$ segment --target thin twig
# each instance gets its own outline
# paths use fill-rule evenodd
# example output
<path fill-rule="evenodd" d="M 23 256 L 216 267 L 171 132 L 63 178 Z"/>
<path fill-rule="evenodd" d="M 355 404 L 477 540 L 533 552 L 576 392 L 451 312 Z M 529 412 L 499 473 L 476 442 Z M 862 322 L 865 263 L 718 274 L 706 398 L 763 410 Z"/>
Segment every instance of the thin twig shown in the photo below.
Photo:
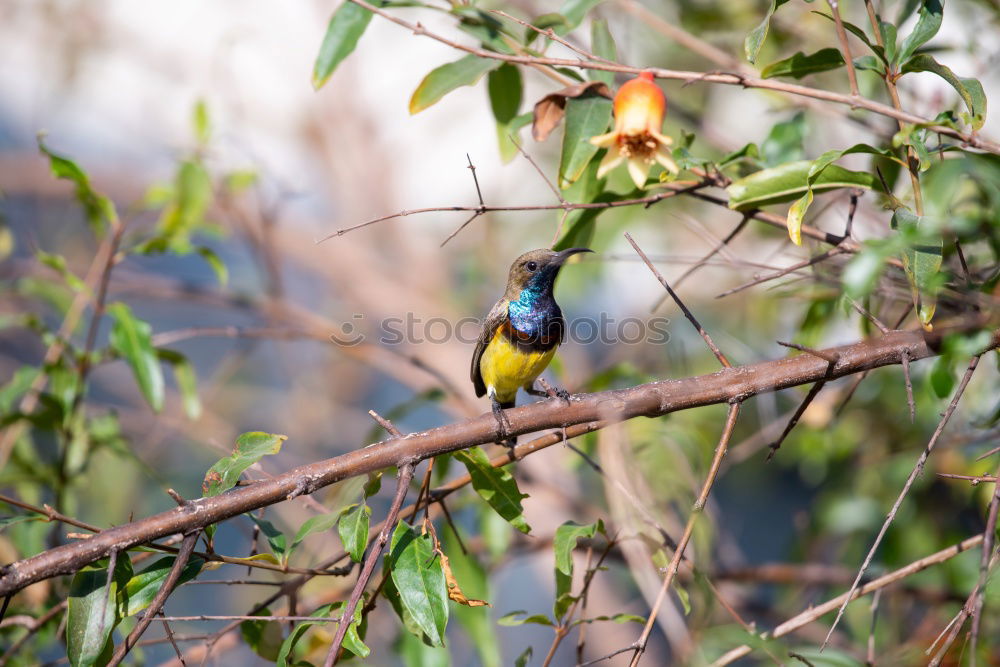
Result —
<path fill-rule="evenodd" d="M 172 647 L 178 660 L 182 667 L 186 667 L 187 664 L 175 638 L 174 634 L 169 623 L 166 619 L 160 618 L 162 623 L 165 635 Z"/>
<path fill-rule="evenodd" d="M 713 247 L 711 251 L 691 266 L 674 281 L 674 287 L 679 288 L 682 283 L 691 275 L 707 263 L 733 240 L 746 226 L 752 216 L 748 214 L 744 214 L 738 224 L 729 234 Z M 664 295 L 650 308 L 651 312 L 655 312 L 669 297 L 669 295 Z"/>
<path fill-rule="evenodd" d="M 475 186 L 479 204 L 474 213 L 456 229 L 441 242 L 440 247 L 442 247 L 446 244 L 479 216 L 484 215 L 487 211 L 484 201 L 476 172 L 476 168 L 467 152 L 468 167 L 471 171 Z"/>
<path fill-rule="evenodd" d="M 338 625 L 337 631 L 324 663 L 324 667 L 331 667 L 337 660 L 348 629 L 353 622 L 354 612 L 366 586 L 372 575 L 376 561 L 378 560 L 387 541 L 391 530 L 395 527 L 396 520 L 412 479 L 414 471 L 414 462 L 406 462 L 399 469 L 397 488 L 393 501 L 386 519 L 376 541 L 369 552 L 356 584 L 341 615 L 341 621 Z"/>
<path fill-rule="evenodd" d="M 856 591 L 880 544 L 909 490 L 916 478 L 922 471 L 927 460 L 949 420 L 956 408 L 978 364 L 980 356 L 973 357 L 948 407 L 943 415 L 926 447 L 918 459 L 901 491 L 889 512 L 873 544 L 865 558 L 849 591 L 821 647 L 827 645 L 846 608 L 848 602 L 852 599 L 850 594 Z"/>
<path fill-rule="evenodd" d="M 947 478 L 965 480 L 971 482 L 972 486 L 976 486 L 980 483 L 984 482 L 989 483 L 998 482 L 998 477 L 987 475 L 975 476 L 947 473 L 940 473 L 940 472 L 935 475 Z"/>
<path fill-rule="evenodd" d="M 769 444 L 769 450 L 764 462 L 771 461 L 787 437 L 797 424 L 804 412 L 823 388 L 825 387 L 826 381 L 821 379 L 813 385 L 792 416 L 789 420 L 780 436 L 776 440 Z"/>
<path fill-rule="evenodd" d="M 645 649 L 657 616 L 677 571 L 693 532 L 696 521 L 706 506 L 707 500 L 728 447 L 740 410 L 740 402 L 731 402 L 726 422 L 707 475 L 684 530 L 665 574 L 664 580 L 643 630 L 635 645 L 630 667 L 634 667 L 638 664 Z"/>
<path fill-rule="evenodd" d="M 1000 509 L 1000 484 L 995 484 L 984 533 L 977 591 L 974 596 L 971 634 L 970 661 L 971 667 L 976 666 L 977 646 L 985 598 L 984 593 L 989 569 L 989 565 L 995 541 L 998 516 L 998 509 Z M 994 475 L 1000 478 L 1000 467 Z"/>
<path fill-rule="evenodd" d="M 794 272 L 819 263 L 824 261 L 834 256 L 845 252 L 845 250 L 839 246 L 835 246 L 820 254 L 789 266 L 772 273 L 762 276 L 716 295 L 715 299 L 720 299 L 731 295 L 757 285 L 777 279 Z"/>
<path fill-rule="evenodd" d="M 338 622 L 342 617 L 325 617 L 309 616 L 287 615 L 189 615 L 185 616 L 162 616 L 158 619 L 173 622 L 221 621 L 223 620 L 250 621 L 266 621 L 285 622 L 314 621 L 320 623 Z"/>
<path fill-rule="evenodd" d="M 645 197 L 606 202 L 565 203 L 542 205 L 491 206 L 481 205 L 463 205 L 427 207 L 409 210 L 405 210 L 371 219 L 348 227 L 339 229 L 317 240 L 317 244 L 368 226 L 397 218 L 426 213 L 443 212 L 471 212 L 481 214 L 491 212 L 514 212 L 560 210 L 578 210 L 601 209 L 635 206 L 647 206 L 679 194 L 692 192 L 700 188 L 708 187 L 710 183 L 697 181 L 675 181 L 664 185 L 665 190 Z M 725 206 L 726 200 L 719 200 Z"/>
<path fill-rule="evenodd" d="M 879 605 L 883 588 L 874 592 L 872 599 L 871 608 L 871 621 L 867 646 L 866 667 L 874 667 L 876 658 L 876 629 Z"/>
<path fill-rule="evenodd" d="M 6 666 L 11 659 L 18 654 L 19 650 L 25 644 L 50 621 L 67 608 L 68 600 L 63 600 L 52 607 L 34 621 L 25 634 L 20 637 L 10 645 L 0 658 L 0 667 Z M 8 600 L 13 596 L 7 596 Z"/>
<path fill-rule="evenodd" d="M 873 314 L 856 301 L 849 296 L 845 296 L 845 298 L 852 307 L 860 314 L 876 326 L 883 335 L 889 333 L 889 328 L 883 323 Z"/>
<path fill-rule="evenodd" d="M 597 61 L 613 64 L 613 61 L 601 58 L 590 52 L 569 42 L 558 35 L 551 28 L 545 29 L 539 28 L 528 22 L 513 16 L 501 10 L 494 9 L 488 11 L 493 14 L 506 18 L 534 31 L 539 34 L 560 44 L 587 59 Z"/>
<path fill-rule="evenodd" d="M 832 371 L 832 366 L 834 366 L 840 361 L 840 357 L 839 353 L 815 349 L 804 345 L 792 342 L 776 341 L 779 345 L 800 351 L 823 360 L 832 365 L 829 370 Z"/>
<path fill-rule="evenodd" d="M 934 565 L 942 563 L 981 544 L 984 537 L 980 534 L 913 562 L 899 569 L 877 578 L 857 589 L 852 590 L 817 606 L 813 606 L 779 625 L 772 632 L 760 634 L 761 639 L 778 638 L 787 635 L 833 611 L 842 605 L 875 591 L 880 590 L 896 582 L 926 569 Z M 728 652 L 713 663 L 711 667 L 723 667 L 751 653 L 753 649 L 748 645 L 743 645 Z"/>
<path fill-rule="evenodd" d="M 582 610 L 586 603 L 587 595 L 595 575 L 601 568 L 605 559 L 617 543 L 617 534 L 607 542 L 595 566 L 591 569 L 590 564 L 591 551 L 588 550 L 587 564 L 580 592 L 575 598 L 566 612 L 561 623 L 554 628 L 555 633 L 553 640 L 543 661 L 542 667 L 549 667 L 561 642 L 569 633 L 573 626 L 571 622 L 578 608 Z"/>
<path fill-rule="evenodd" d="M 975 600 L 980 592 L 978 585 L 974 588 L 958 613 L 946 626 L 925 653 L 929 656 L 936 645 L 944 639 L 939 650 L 928 663 L 928 667 L 938 667 L 954 642 L 969 616 L 973 613 Z M 996 565 L 998 554 L 995 549 L 989 567 Z"/>
<path fill-rule="evenodd" d="M 704 340 L 722 366 L 729 369 L 732 365 L 719 349 L 709 335 L 660 273 L 627 231 L 624 235 L 629 242 L 644 262 L 682 311 Z"/>
<path fill-rule="evenodd" d="M 838 0 L 827 0 L 829 6 L 834 19 L 838 38 L 847 70 L 851 93 L 852 97 L 860 97 L 856 75 L 845 29 L 839 11 L 839 4 Z"/>
<path fill-rule="evenodd" d="M 915 402 L 909 364 L 909 354 L 905 351 L 901 357 L 901 365 L 904 377 L 904 382 L 911 424 L 915 422 Z"/>
<path fill-rule="evenodd" d="M 201 532 L 200 528 L 185 536 L 171 569 L 156 595 L 144 613 L 143 617 L 123 642 L 117 648 L 108 664 L 113 667 L 119 664 L 136 644 L 149 625 L 160 612 L 167 599 L 174 589 L 193 551 Z"/>

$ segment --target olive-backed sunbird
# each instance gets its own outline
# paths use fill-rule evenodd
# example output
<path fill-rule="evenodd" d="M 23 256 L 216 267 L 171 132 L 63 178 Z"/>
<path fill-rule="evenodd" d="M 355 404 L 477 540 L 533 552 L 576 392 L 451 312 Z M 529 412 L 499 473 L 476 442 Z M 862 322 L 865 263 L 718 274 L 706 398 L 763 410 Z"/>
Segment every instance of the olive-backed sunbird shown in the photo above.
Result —
<path fill-rule="evenodd" d="M 531 395 L 548 395 L 534 387 L 534 382 L 550 362 L 564 337 L 565 323 L 560 309 L 553 296 L 554 282 L 564 262 L 575 253 L 594 252 L 586 248 L 571 248 L 557 252 L 546 249 L 533 250 L 518 257 L 511 266 L 505 293 L 489 312 L 483 324 L 472 359 L 471 374 L 477 397 L 489 396 L 502 438 L 507 439 L 509 424 L 502 410 L 514 406 L 518 389 L 522 388 Z"/>

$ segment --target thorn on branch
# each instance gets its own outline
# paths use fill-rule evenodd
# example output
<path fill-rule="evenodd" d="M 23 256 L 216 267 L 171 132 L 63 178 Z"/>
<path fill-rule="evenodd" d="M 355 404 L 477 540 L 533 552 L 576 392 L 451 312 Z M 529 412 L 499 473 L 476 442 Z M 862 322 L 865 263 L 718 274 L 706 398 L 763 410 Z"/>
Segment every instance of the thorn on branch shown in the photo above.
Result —
<path fill-rule="evenodd" d="M 643 261 L 682 311 L 685 316 L 698 332 L 723 367 L 730 368 L 731 364 L 716 345 L 710 336 L 675 292 L 628 232 L 623 234 Z"/>
<path fill-rule="evenodd" d="M 798 350 L 811 355 L 828 362 L 829 364 L 834 365 L 840 361 L 840 354 L 836 352 L 832 352 L 814 349 L 797 343 L 780 341 L 776 341 L 779 345 Z"/>
<path fill-rule="evenodd" d="M 177 492 L 172 488 L 167 488 L 166 491 L 167 495 L 171 497 L 177 504 L 178 506 L 183 507 L 187 505 L 189 501 L 185 499 Z"/>

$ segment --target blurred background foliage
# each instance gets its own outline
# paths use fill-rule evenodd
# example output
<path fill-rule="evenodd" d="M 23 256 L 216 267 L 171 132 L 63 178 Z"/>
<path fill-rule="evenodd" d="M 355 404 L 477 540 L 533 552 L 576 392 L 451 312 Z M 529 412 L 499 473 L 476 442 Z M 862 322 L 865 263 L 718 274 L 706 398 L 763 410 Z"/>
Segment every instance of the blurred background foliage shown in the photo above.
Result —
<path fill-rule="evenodd" d="M 246 430 L 285 434 L 288 440 L 247 472 L 258 479 L 384 438 L 365 413 L 373 408 L 408 433 L 483 413 L 467 379 L 473 341 L 442 338 L 445 324 L 482 315 L 500 294 L 513 256 L 553 242 L 561 211 L 490 212 L 479 217 L 445 246 L 438 247 L 468 214 L 439 212 L 397 218 L 316 243 L 337 230 L 401 210 L 479 203 L 466 159 L 473 161 L 485 204 L 499 206 L 556 204 L 548 184 L 517 151 L 513 136 L 568 201 L 611 201 L 657 193 L 657 175 L 640 191 L 621 169 L 597 180 L 598 155 L 583 159 L 561 128 L 543 143 L 531 140 L 530 107 L 576 74 L 469 59 L 451 89 L 426 75 L 464 55 L 374 17 L 350 58 L 331 71 L 351 49 L 323 37 L 334 8 L 330 4 L 47 2 L 15 0 L 0 7 L 0 286 L 4 294 L 0 335 L 0 490 L 5 496 L 104 528 L 175 506 L 165 489 L 198 498 L 205 473 Z M 822 348 L 879 333 L 843 299 L 849 293 L 890 326 L 916 327 L 908 273 L 886 261 L 937 253 L 940 262 L 918 286 L 925 304 L 937 301 L 936 322 L 995 307 L 1000 246 L 1000 158 L 871 113 L 741 87 L 663 82 L 677 162 L 734 179 L 863 143 L 888 155 L 915 154 L 926 219 L 908 226 L 894 208 L 915 209 L 910 179 L 896 161 L 862 152 L 837 163 L 874 179 L 858 201 L 851 234 L 861 248 L 728 296 L 717 295 L 829 249 L 812 238 L 793 246 L 785 230 L 754 221 L 690 278 L 684 274 L 741 223 L 742 214 L 693 197 L 566 216 L 560 244 L 588 245 L 599 252 L 563 271 L 556 293 L 567 317 L 670 318 L 667 344 L 567 344 L 548 375 L 570 391 L 595 391 L 716 371 L 717 363 L 671 302 L 660 305 L 661 288 L 620 236 L 629 230 L 736 365 L 785 356 L 777 339 Z M 910 422 L 902 370 L 895 366 L 829 383 L 770 462 L 764 458 L 808 388 L 754 397 L 744 408 L 725 465 L 688 552 L 699 572 L 683 574 L 650 642 L 648 664 L 707 663 L 751 638 L 722 608 L 707 582 L 760 631 L 845 591 L 983 337 L 950 340 L 942 357 L 912 365 L 916 420 Z M 618 490 L 622 484 L 671 536 L 679 535 L 712 457 L 725 412 L 716 406 L 625 424 L 574 441 L 605 470 L 602 476 L 566 446 L 550 447 L 515 466 L 531 536 L 516 532 L 468 488 L 448 502 L 468 555 L 445 522 L 434 522 L 464 593 L 492 607 L 453 605 L 446 649 L 429 647 L 381 603 L 367 621 L 368 664 L 487 664 L 542 664 L 553 629 L 510 612 L 550 615 L 560 586 L 553 576 L 553 541 L 564 522 L 603 523 L 617 540 L 590 586 L 585 617 L 647 614 L 671 553 Z M 571 52 L 487 10 L 501 8 L 621 63 L 673 69 L 747 71 L 840 45 L 822 3 L 778 2 L 752 66 L 748 38 L 768 9 L 762 2 L 568 2 L 383 3 L 387 10 L 460 42 L 509 53 L 516 46 L 574 58 Z M 1000 390 L 995 352 L 981 362 L 948 430 L 890 528 L 870 573 L 876 577 L 982 531 L 993 486 L 937 476 L 994 474 L 997 456 L 976 459 L 997 445 Z M 1000 136 L 995 118 L 974 112 L 997 100 L 998 7 L 986 1 L 948 4 L 938 33 L 917 52 L 982 85 L 971 105 L 942 74 L 912 71 L 897 82 L 903 110 Z M 979 552 L 974 549 L 883 590 L 874 640 L 882 664 L 917 664 L 979 580 Z M 268 532 L 284 533 L 288 545 L 307 520 L 333 515 L 367 498 L 373 522 L 383 519 L 393 490 L 387 479 L 373 496 L 359 479 L 219 525 L 214 551 L 233 558 L 276 551 Z M 49 663 L 66 654 L 64 617 L 55 609 L 70 593 L 70 577 L 32 585 L 12 600 L 7 618 L 49 617 L 28 639 L 25 623 L 0 625 L 0 645 L 16 649 L 13 664 Z M 243 614 L 289 575 L 215 563 L 169 598 L 171 614 Z M 862 664 L 873 619 L 868 600 L 851 605 L 827 652 L 816 653 L 832 617 L 766 647 L 776 655 L 801 654 L 815 664 Z M 0 554 L 5 564 L 77 538 L 80 530 L 7 502 L 0 512 Z M 274 661 L 296 623 L 259 622 L 217 638 L 208 660 L 224 665 Z M 355 579 L 317 576 L 272 613 L 333 614 Z M 835 236 L 844 233 L 853 191 L 818 189 L 804 222 Z M 632 643 L 640 627 L 623 616 L 587 626 L 586 657 L 596 657 Z M 352 538 L 327 526 L 303 538 L 286 563 L 311 568 Z M 983 657 L 1000 652 L 1000 589 L 990 581 L 980 643 Z M 322 662 L 333 629 L 298 625 L 295 661 Z M 919 21 L 920 4 L 909 0 L 878 5 L 902 41 Z M 168 662 L 175 653 L 155 624 L 130 660 Z M 576 551 L 575 589 L 607 539 L 592 531 Z M 381 342 L 386 317 L 421 322 L 401 345 Z M 869 68 L 857 72 L 861 95 L 888 103 L 884 79 Z M 806 76 L 810 87 L 847 92 L 843 66 Z M 210 637 L 225 621 L 172 622 L 178 637 Z M 452 456 L 438 458 L 435 483 L 465 473 Z M 842 4 L 844 18 L 870 33 L 864 4 Z M 576 664 L 577 627 L 551 664 Z M 678 30 L 719 51 L 715 62 L 677 36 Z M 201 660 L 205 641 L 180 641 L 191 660 Z M 591 72 L 614 89 L 630 77 Z M 854 57 L 878 55 L 851 37 Z M 210 585 L 208 580 L 258 581 L 258 585 Z M 116 644 L 135 622 L 133 616 L 115 630 Z M 136 552 L 135 572 L 153 561 Z M 109 247 L 114 268 L 101 279 Z"/>

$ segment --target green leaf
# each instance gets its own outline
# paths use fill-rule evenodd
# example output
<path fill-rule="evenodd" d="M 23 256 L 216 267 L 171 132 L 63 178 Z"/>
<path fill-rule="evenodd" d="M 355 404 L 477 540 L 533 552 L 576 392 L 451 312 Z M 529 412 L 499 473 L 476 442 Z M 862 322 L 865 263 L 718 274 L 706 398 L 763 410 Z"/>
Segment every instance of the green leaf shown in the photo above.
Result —
<path fill-rule="evenodd" d="M 672 585 L 672 587 L 677 595 L 681 603 L 684 616 L 690 616 L 692 608 L 690 600 L 690 596 L 687 590 L 675 580 Z"/>
<path fill-rule="evenodd" d="M 87 173 L 75 162 L 66 157 L 53 152 L 46 146 L 43 140 L 43 135 L 39 134 L 37 141 L 39 150 L 48 158 L 51 174 L 57 178 L 71 181 L 74 185 L 74 195 L 83 208 L 88 221 L 94 234 L 99 237 L 103 234 L 103 222 L 106 221 L 111 224 L 117 224 L 118 218 L 116 210 L 110 199 L 94 190 L 91 185 Z"/>
<path fill-rule="evenodd" d="M 14 404 L 28 391 L 41 371 L 37 368 L 32 366 L 22 366 L 15 371 L 9 381 L 0 388 L 0 412 L 8 412 L 13 411 Z"/>
<path fill-rule="evenodd" d="M 281 624 L 277 621 L 247 621 L 240 623 L 240 632 L 244 643 L 259 656 L 270 662 L 276 662 L 284 638 Z M 271 616 L 272 612 L 267 606 L 251 615 L 258 616 Z"/>
<path fill-rule="evenodd" d="M 902 262 L 908 279 L 919 320 L 923 326 L 929 328 L 936 308 L 936 294 L 937 280 L 941 270 L 943 251 L 943 238 L 938 234 L 924 235 L 915 243 L 910 244 L 902 251 Z M 900 208 L 895 211 L 892 217 L 891 226 L 904 234 L 916 236 L 919 227 L 927 222 L 927 217 L 918 216 L 906 209 Z"/>
<path fill-rule="evenodd" d="M 778 61 L 767 66 L 760 72 L 763 79 L 783 76 L 800 79 L 807 75 L 836 69 L 842 67 L 845 63 L 839 49 L 833 48 L 826 48 L 811 54 L 807 55 L 800 51 L 788 58 Z"/>
<path fill-rule="evenodd" d="M 321 624 L 329 629 L 330 633 L 334 633 L 337 626 L 337 622 L 309 621 L 302 621 L 296 625 L 282 644 L 278 652 L 275 662 L 277 667 L 286 667 L 303 664 L 293 659 L 292 652 L 304 633 L 314 625 Z M 361 615 L 363 604 L 357 604 L 353 618 L 344 639 L 343 647 L 347 650 L 362 658 L 367 657 L 370 653 L 370 649 L 364 644 L 359 635 L 358 628 L 364 625 Z M 341 601 L 336 603 L 323 605 L 309 615 L 318 619 L 334 617 L 337 611 L 341 611 L 346 603 Z"/>
<path fill-rule="evenodd" d="M 48 253 L 40 249 L 35 252 L 36 257 L 41 263 L 57 272 L 63 279 L 68 287 L 75 292 L 80 292 L 88 289 L 85 282 L 78 277 L 67 267 L 65 259 L 62 255 Z"/>
<path fill-rule="evenodd" d="M 501 61 L 469 55 L 454 62 L 437 67 L 425 76 L 412 95 L 409 104 L 409 113 L 415 114 L 433 105 L 450 92 L 462 86 L 472 85 L 479 81 L 486 73 L 500 67 Z"/>
<path fill-rule="evenodd" d="M 566 219 L 564 232 L 552 248 L 557 251 L 573 247 L 588 247 L 595 236 L 597 218 L 608 209 L 600 208 L 589 208 L 571 211 Z M 589 163 L 582 176 L 563 194 L 566 201 L 585 203 L 600 203 L 618 201 L 627 198 L 623 195 L 604 190 L 605 179 L 597 179 L 596 174 L 599 168 L 599 160 L 595 159 Z"/>
<path fill-rule="evenodd" d="M 744 46 L 746 58 L 751 64 L 755 63 L 764 42 L 768 33 L 770 21 L 774 13 L 777 9 L 789 0 L 771 0 L 769 7 L 763 19 L 759 25 L 749 32 L 745 39 Z"/>
<path fill-rule="evenodd" d="M 871 189 L 881 184 L 872 175 L 865 172 L 854 172 L 832 165 L 835 161 L 848 154 L 867 153 L 885 157 L 892 157 L 891 153 L 863 144 L 857 144 L 847 149 L 827 151 L 811 163 L 806 173 L 805 192 L 790 208 L 786 222 L 791 240 L 797 245 L 801 245 L 801 227 L 806 211 L 813 201 L 813 194 L 815 189 L 827 190 L 846 187 L 863 187 Z M 793 166 L 800 163 L 792 163 L 766 171 L 779 172 L 782 178 L 788 178 L 791 174 Z M 747 179 L 751 179 L 758 174 L 753 174 Z M 786 171 L 780 171 L 784 168 L 790 168 Z M 730 207 L 735 208 L 731 200 Z"/>
<path fill-rule="evenodd" d="M 885 64 L 874 56 L 868 55 L 853 58 L 854 69 L 871 71 L 875 72 L 881 76 L 885 76 Z"/>
<path fill-rule="evenodd" d="M 493 113 L 498 124 L 508 124 L 517 116 L 522 100 L 522 80 L 519 68 L 509 63 L 504 63 L 497 68 L 489 72 L 487 88 Z"/>
<path fill-rule="evenodd" d="M 884 253 L 875 248 L 867 247 L 851 259 L 845 268 L 842 278 L 846 294 L 851 297 L 857 299 L 862 298 L 870 293 L 874 288 L 885 267 L 886 258 Z"/>
<path fill-rule="evenodd" d="M 764 164 L 768 166 L 777 166 L 789 162 L 803 159 L 805 155 L 803 144 L 806 132 L 806 115 L 800 111 L 787 120 L 775 124 L 771 129 L 760 147 L 760 156 Z"/>
<path fill-rule="evenodd" d="M 265 536 L 270 550 L 275 556 L 280 564 L 284 565 L 287 561 L 287 539 L 283 532 L 278 529 L 272 522 L 262 517 L 255 516 L 252 512 L 245 515 L 252 520 L 260 529 L 261 533 Z"/>
<path fill-rule="evenodd" d="M 525 624 L 535 624 L 549 626 L 554 626 L 553 621 L 543 614 L 528 615 L 524 610 L 518 610 L 504 615 L 497 621 L 498 625 L 509 627 L 519 626 Z"/>
<path fill-rule="evenodd" d="M 459 604 L 454 606 L 455 616 L 469 637 L 471 645 L 475 647 L 482 667 L 501 667 L 501 649 L 489 609 L 485 607 L 472 607 Z M 444 531 L 442 542 L 445 552 L 451 554 L 450 561 L 452 573 L 461 584 L 464 593 L 471 598 L 484 599 L 491 599 L 490 583 L 486 571 L 472 551 L 464 553 L 453 529 Z"/>
<path fill-rule="evenodd" d="M 224 287 L 228 281 L 228 269 L 224 263 L 214 250 L 206 246 L 197 246 L 196 251 L 209 265 L 213 271 L 220 285 Z"/>
<path fill-rule="evenodd" d="M 200 99 L 195 103 L 192 113 L 192 128 L 194 132 L 196 140 L 200 145 L 204 145 L 208 143 L 211 135 L 211 124 L 207 106 L 204 100 Z"/>
<path fill-rule="evenodd" d="M 868 173 L 851 171 L 835 165 L 828 166 L 813 182 L 810 188 L 807 180 L 813 161 L 798 161 L 756 172 L 734 182 L 727 188 L 730 208 L 737 210 L 746 210 L 797 199 L 809 191 L 822 192 L 840 188 L 882 189 L 875 177 Z"/>
<path fill-rule="evenodd" d="M 932 72 L 947 81 L 960 95 L 968 110 L 968 115 L 965 119 L 975 130 L 979 130 L 984 124 L 987 110 L 987 99 L 981 83 L 976 78 L 960 78 L 949 68 L 939 63 L 930 54 L 922 53 L 914 56 L 905 62 L 902 68 L 902 73 L 915 72 Z"/>
<path fill-rule="evenodd" d="M 202 164 L 193 160 L 187 160 L 181 163 L 175 176 L 175 198 L 164 210 L 159 222 L 161 233 L 172 243 L 178 244 L 177 250 L 184 252 L 188 236 L 194 228 L 204 222 L 204 217 L 212 198 L 212 185 L 210 176 Z"/>
<path fill-rule="evenodd" d="M 451 667 L 450 650 L 446 647 L 436 647 L 428 646 L 422 639 L 410 632 L 402 632 L 394 646 L 395 654 L 402 660 L 404 667 Z"/>
<path fill-rule="evenodd" d="M 567 33 L 581 24 L 589 11 L 594 7 L 602 2 L 602 0 L 565 0 L 560 8 L 558 12 L 565 20 L 565 28 L 555 30 L 556 33 L 561 35 Z"/>
<path fill-rule="evenodd" d="M 517 148 L 511 137 L 515 135 L 523 124 L 516 128 L 514 126 L 517 121 L 518 113 L 521 104 L 523 84 L 519 68 L 509 63 L 505 63 L 488 74 L 487 88 L 493 113 L 496 120 L 497 136 L 502 159 L 507 163 L 517 155 Z"/>
<path fill-rule="evenodd" d="M 147 608 L 162 587 L 176 561 L 176 556 L 168 556 L 157 560 L 140 572 L 129 579 L 125 587 L 126 608 L 123 616 L 130 617 L 135 615 Z M 176 587 L 197 577 L 205 563 L 203 559 L 196 557 L 192 557 L 182 570 Z"/>
<path fill-rule="evenodd" d="M 132 370 L 142 394 L 155 412 L 159 412 L 163 408 L 164 394 L 164 381 L 159 359 L 151 339 L 151 328 L 148 323 L 135 317 L 129 307 L 125 303 L 118 302 L 107 306 L 107 312 L 114 320 L 109 339 L 111 348 L 126 361 Z"/>
<path fill-rule="evenodd" d="M 903 40 L 896 58 L 890 60 L 895 63 L 907 62 L 917 49 L 935 36 L 941 26 L 943 15 L 943 5 L 941 0 L 924 0 L 918 14 L 917 23 L 912 32 Z"/>
<path fill-rule="evenodd" d="M 66 636 L 68 660 L 73 667 L 88 667 L 92 665 L 105 664 L 110 657 L 112 648 L 109 639 L 114 628 L 121 619 L 119 598 L 121 590 L 131 578 L 132 570 L 127 553 L 118 554 L 113 575 L 108 588 L 108 558 L 84 567 L 75 574 L 70 586 L 68 602 Z"/>
<path fill-rule="evenodd" d="M 573 571 L 572 551 L 575 547 L 578 540 L 582 538 L 593 538 L 596 532 L 603 531 L 603 523 L 599 520 L 595 523 L 583 525 L 571 521 L 564 522 L 555 532 L 554 541 L 555 567 L 558 572 L 571 576 Z"/>
<path fill-rule="evenodd" d="M 808 188 L 805 194 L 790 207 L 786 217 L 786 226 L 788 230 L 790 238 L 795 245 L 801 245 L 801 229 L 806 211 L 814 199 L 813 188 Z"/>
<path fill-rule="evenodd" d="M 895 63 L 899 62 L 897 59 L 897 30 L 894 24 L 879 20 L 879 29 L 884 46 L 884 59 L 889 63 Z"/>
<path fill-rule="evenodd" d="M 243 472 L 266 455 L 272 455 L 278 453 L 287 436 L 258 432 L 249 432 L 241 435 L 237 440 L 233 454 L 220 460 L 213 465 L 206 474 L 203 484 L 203 492 L 206 497 L 216 496 L 234 486 Z"/>
<path fill-rule="evenodd" d="M 947 398 L 951 393 L 957 381 L 954 369 L 953 359 L 945 354 L 935 359 L 929 374 L 929 382 L 932 390 L 935 396 L 940 399 Z"/>
<path fill-rule="evenodd" d="M 533 655 L 533 648 L 529 645 L 515 660 L 514 667 L 527 667 Z"/>
<path fill-rule="evenodd" d="M 488 49 L 507 54 L 513 54 L 515 50 L 506 42 L 517 38 L 494 16 L 483 10 L 468 5 L 455 3 L 449 12 L 462 17 L 457 27 L 464 32 L 476 38 Z M 537 34 L 532 31 L 533 36 Z"/>
<path fill-rule="evenodd" d="M 614 62 L 618 61 L 617 48 L 613 37 L 610 32 L 606 21 L 594 18 L 591 22 L 591 52 L 600 58 Z M 611 71 L 591 70 L 588 77 L 592 80 L 599 80 L 611 86 L 614 80 L 614 75 Z"/>
<path fill-rule="evenodd" d="M 876 43 L 871 42 L 864 30 L 849 21 L 843 20 L 842 23 L 845 29 L 853 34 L 869 47 L 883 63 L 888 63 L 884 49 Z M 823 17 L 832 22 L 836 22 L 833 16 L 819 11 L 813 11 L 812 13 Z M 893 31 L 892 35 L 891 48 L 895 49 L 895 34 Z"/>
<path fill-rule="evenodd" d="M 599 149 L 588 141 L 591 137 L 604 133 L 612 118 L 612 101 L 589 90 L 578 97 L 566 99 L 565 116 L 565 131 L 563 139 L 559 171 L 559 183 L 561 188 L 565 189 L 579 178 Z"/>
<path fill-rule="evenodd" d="M 435 557 L 432 540 L 428 535 L 419 535 L 401 520 L 393 533 L 390 550 L 391 577 L 400 598 L 402 605 L 427 637 L 432 645 L 443 646 L 449 611 L 445 576 L 439 559 Z"/>
<path fill-rule="evenodd" d="M 334 72 L 336 68 L 356 47 L 358 42 L 368 25 L 373 15 L 369 10 L 363 8 L 349 0 L 345 0 L 335 11 L 330 20 L 313 68 L 312 84 L 316 90 L 322 87 Z"/>
<path fill-rule="evenodd" d="M 529 496 L 521 493 L 512 475 L 505 469 L 492 467 L 486 454 L 481 448 L 476 447 L 454 453 L 454 457 L 465 465 L 470 475 L 473 487 L 476 491 L 498 514 L 523 533 L 530 533 L 530 528 L 524 518 L 521 500 Z"/>
<path fill-rule="evenodd" d="M 311 517 L 302 524 L 296 534 L 288 550 L 289 555 L 309 536 L 316 533 L 328 531 L 335 525 L 340 518 L 341 514 L 336 512 L 329 513 Z"/>
<path fill-rule="evenodd" d="M 0 532 L 7 528 L 7 527 L 21 523 L 35 521 L 43 521 L 46 519 L 42 516 L 22 515 L 0 517 Z"/>
<path fill-rule="evenodd" d="M 338 533 L 346 551 L 355 562 L 361 562 L 368 543 L 370 524 L 371 508 L 366 504 L 358 504 L 349 509 L 342 515 L 338 524 Z"/>
<path fill-rule="evenodd" d="M 197 377 L 193 366 L 187 358 L 182 354 L 173 350 L 158 348 L 157 353 L 160 360 L 169 364 L 173 370 L 179 393 L 180 393 L 185 414 L 192 420 L 196 420 L 200 417 L 202 409 L 197 390 Z"/>
<path fill-rule="evenodd" d="M 617 613 L 611 616 L 602 615 L 600 616 L 574 621 L 573 625 L 577 625 L 583 623 L 588 623 L 608 621 L 620 624 L 631 622 L 642 624 L 646 623 L 646 618 L 638 615 L 625 613 Z M 684 614 L 687 615 L 689 611 Z"/>

